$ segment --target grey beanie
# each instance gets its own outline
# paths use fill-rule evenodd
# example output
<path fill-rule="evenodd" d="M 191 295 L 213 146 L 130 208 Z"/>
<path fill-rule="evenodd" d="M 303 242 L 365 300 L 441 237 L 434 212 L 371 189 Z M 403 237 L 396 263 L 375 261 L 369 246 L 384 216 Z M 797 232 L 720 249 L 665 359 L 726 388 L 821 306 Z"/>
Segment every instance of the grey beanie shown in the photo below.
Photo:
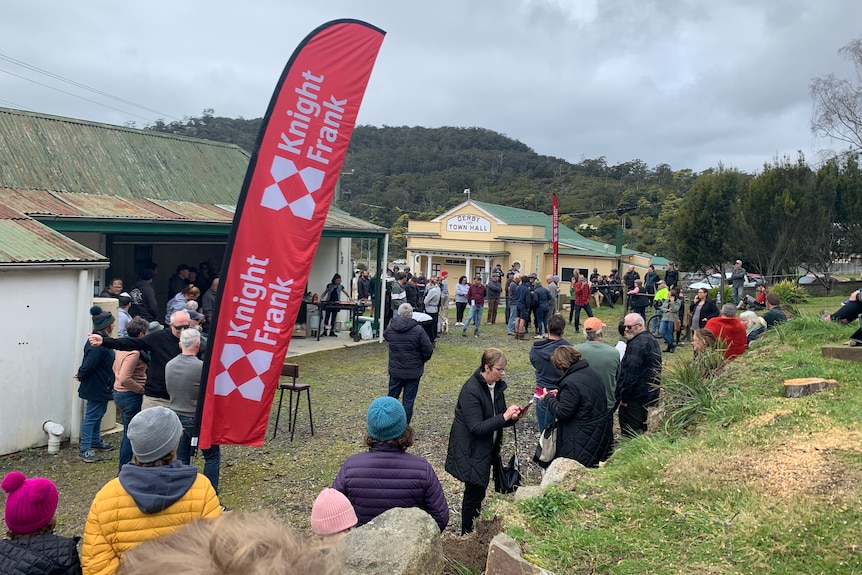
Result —
<path fill-rule="evenodd" d="M 167 455 L 177 446 L 183 431 L 182 425 L 176 413 L 167 407 L 159 406 L 145 409 L 134 416 L 128 426 L 127 435 L 131 445 L 133 453 L 140 463 L 150 463 L 160 459 Z"/>

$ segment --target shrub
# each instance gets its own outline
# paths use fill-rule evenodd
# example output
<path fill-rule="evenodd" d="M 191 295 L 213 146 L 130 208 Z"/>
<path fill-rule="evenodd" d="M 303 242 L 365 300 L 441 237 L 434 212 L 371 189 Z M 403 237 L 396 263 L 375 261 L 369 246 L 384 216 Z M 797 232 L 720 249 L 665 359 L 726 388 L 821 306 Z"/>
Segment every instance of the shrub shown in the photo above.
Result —
<path fill-rule="evenodd" d="M 803 287 L 799 285 L 795 282 L 790 280 L 783 280 L 772 285 L 768 290 L 779 295 L 782 304 L 797 304 L 806 303 L 809 298 L 808 294 Z"/>
<path fill-rule="evenodd" d="M 715 375 L 724 362 L 724 352 L 720 345 L 715 349 L 706 351 L 691 361 L 676 361 L 664 372 L 660 386 L 661 392 L 661 405 L 663 409 L 663 426 L 666 433 L 673 434 L 683 430 L 700 415 L 713 407 L 716 385 Z"/>
<path fill-rule="evenodd" d="M 721 300 L 724 303 L 733 302 L 732 287 L 728 285 L 725 285 L 724 295 Z M 720 290 L 720 286 L 712 287 L 708 292 L 708 297 L 711 299 L 716 300 Z"/>

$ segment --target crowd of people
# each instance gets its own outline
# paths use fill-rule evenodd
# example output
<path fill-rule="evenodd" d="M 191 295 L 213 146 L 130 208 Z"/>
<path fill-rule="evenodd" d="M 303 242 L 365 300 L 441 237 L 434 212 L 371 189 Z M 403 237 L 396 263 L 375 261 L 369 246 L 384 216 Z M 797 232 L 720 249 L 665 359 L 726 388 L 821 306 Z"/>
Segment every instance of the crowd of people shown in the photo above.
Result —
<path fill-rule="evenodd" d="M 435 471 L 425 458 L 408 452 L 415 438 L 411 422 L 425 364 L 432 358 L 439 329 L 448 315 L 449 294 L 446 270 L 432 278 L 417 278 L 395 269 L 387 291 L 394 316 L 383 331 L 389 346 L 389 393 L 372 401 L 366 412 L 366 450 L 347 457 L 328 489 L 321 490 L 312 507 L 310 525 L 323 547 L 305 541 L 268 518 L 236 513 L 224 518 L 219 497 L 220 449 L 217 444 L 203 451 L 203 474 L 190 464 L 202 364 L 199 353 L 206 333 L 194 328 L 188 302 L 198 299 L 200 288 L 188 282 L 188 266 L 177 267 L 176 293 L 168 304 L 167 329 L 157 329 L 141 315 L 124 320 L 122 337 L 109 337 L 116 318 L 96 305 L 91 308 L 92 326 L 78 373 L 79 395 L 86 403 L 80 437 L 80 459 L 89 464 L 100 460 L 99 452 L 115 448 L 100 436 L 100 421 L 111 398 L 122 411 L 123 434 L 121 438 L 118 475 L 96 494 L 87 518 L 79 561 L 76 540 L 53 535 L 58 492 L 52 481 L 11 472 L 5 477 L 7 539 L 0 542 L 0 573 L 82 573 L 95 574 L 152 572 L 152 553 L 167 557 L 196 542 L 224 540 L 225 534 L 257 524 L 271 525 L 270 536 L 309 561 L 327 558 L 319 551 L 391 508 L 416 507 L 428 513 L 444 531 L 450 519 L 449 505 Z M 539 433 L 554 425 L 557 435 L 556 456 L 575 460 L 587 467 L 598 467 L 614 450 L 614 415 L 624 438 L 646 433 L 648 409 L 659 402 L 663 352 L 635 296 L 649 296 L 659 318 L 659 335 L 670 353 L 678 346 L 682 320 L 692 332 L 694 355 L 735 359 L 766 330 L 789 319 L 776 294 L 760 288 L 755 303 L 762 301 L 766 313 L 762 317 L 749 308 L 736 317 L 745 296 L 734 291 L 735 301 L 720 306 L 701 288 L 686 307 L 674 268 L 662 280 L 651 266 L 642 281 L 632 266 L 622 279 L 632 309 L 618 325 L 622 341 L 615 347 L 604 341 L 606 326 L 592 311 L 590 302 L 616 304 L 614 293 L 595 269 L 590 280 L 580 273 L 571 284 L 569 321 L 558 304 L 559 277 L 548 275 L 543 285 L 534 274 L 523 274 L 517 269 L 494 269 L 487 283 L 461 275 L 455 289 L 456 324 L 478 336 L 485 306 L 488 324 L 496 323 L 500 300 L 504 300 L 507 333 L 521 340 L 533 322 L 537 339 L 528 350 L 535 377 L 534 397 L 526 406 L 506 400 L 506 356 L 500 349 L 488 347 L 457 395 L 444 469 L 464 485 L 459 532 L 472 532 L 492 480 L 499 481 L 503 463 L 501 453 L 504 431 L 520 422 L 534 404 Z M 825 320 L 855 319 L 862 308 L 861 289 Z M 132 298 L 113 280 L 106 292 L 119 299 L 121 314 Z M 326 290 L 340 296 L 344 289 L 337 274 Z M 218 562 L 213 550 L 194 549 L 204 560 Z M 583 341 L 575 343 L 564 338 L 567 324 Z M 218 288 L 214 277 L 207 292 Z M 230 553 L 230 544 L 217 553 Z"/>

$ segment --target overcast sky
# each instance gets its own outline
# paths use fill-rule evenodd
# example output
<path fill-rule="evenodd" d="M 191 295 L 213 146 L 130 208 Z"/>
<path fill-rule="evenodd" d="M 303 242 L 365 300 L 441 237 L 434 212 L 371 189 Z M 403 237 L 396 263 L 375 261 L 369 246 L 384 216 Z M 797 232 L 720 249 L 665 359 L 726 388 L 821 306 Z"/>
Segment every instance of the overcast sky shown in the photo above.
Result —
<path fill-rule="evenodd" d="M 358 120 L 376 126 L 476 126 L 494 130 L 521 141 L 537 152 L 574 161 L 605 156 L 610 165 L 639 158 L 652 167 L 661 163 L 700 171 L 720 163 L 754 173 L 767 161 L 802 150 L 813 163 L 816 149 L 833 146 L 828 141 L 816 140 L 810 133 L 811 103 L 808 86 L 812 78 L 830 73 L 850 78 L 853 68 L 836 54 L 839 48 L 862 33 L 862 0 L 438 0 L 432 3 L 403 0 L 289 0 L 205 1 L 29 0 L 4 3 L 0 29 L 0 106 L 117 124 L 133 121 L 140 127 L 162 117 L 168 122 L 212 108 L 218 116 L 257 118 L 264 114 L 275 84 L 295 47 L 310 31 L 330 19 L 361 18 L 387 32 Z M 18 65 L 11 58 L 150 109 L 112 100 Z M 24 80 L 19 76 L 94 100 L 97 104 Z"/>

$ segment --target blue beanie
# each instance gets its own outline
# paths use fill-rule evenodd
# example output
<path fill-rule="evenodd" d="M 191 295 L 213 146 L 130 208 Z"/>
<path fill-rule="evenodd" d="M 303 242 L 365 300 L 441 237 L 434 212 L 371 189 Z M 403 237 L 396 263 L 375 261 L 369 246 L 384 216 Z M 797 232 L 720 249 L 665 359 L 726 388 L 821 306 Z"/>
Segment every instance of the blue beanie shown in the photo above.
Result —
<path fill-rule="evenodd" d="M 367 429 L 369 437 L 382 441 L 388 441 L 396 439 L 404 433 L 407 423 L 405 410 L 400 402 L 393 397 L 385 396 L 374 400 L 369 407 L 367 415 Z"/>

